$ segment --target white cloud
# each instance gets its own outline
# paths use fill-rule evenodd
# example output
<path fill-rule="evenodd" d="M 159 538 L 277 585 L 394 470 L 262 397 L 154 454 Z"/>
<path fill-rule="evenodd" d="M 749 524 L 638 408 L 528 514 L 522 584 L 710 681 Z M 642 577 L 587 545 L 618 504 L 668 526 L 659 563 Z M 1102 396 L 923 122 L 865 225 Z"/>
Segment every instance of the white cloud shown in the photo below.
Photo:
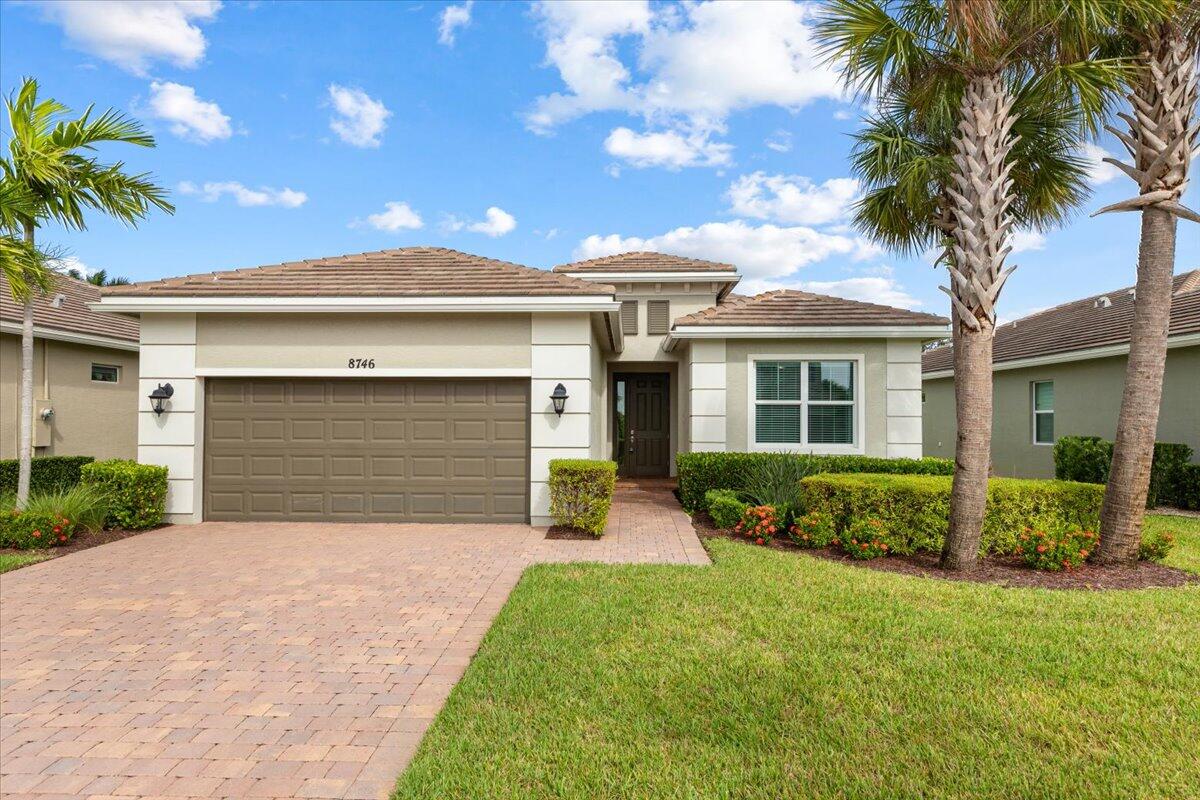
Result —
<path fill-rule="evenodd" d="M 474 222 L 464 221 L 453 215 L 447 215 L 441 226 L 444 232 L 456 232 L 464 229 L 471 232 L 481 233 L 494 238 L 502 236 L 514 230 L 517 226 L 517 221 L 515 217 L 497 206 L 491 206 L 485 211 L 485 220 Z"/>
<path fill-rule="evenodd" d="M 1088 181 L 1092 186 L 1107 183 L 1123 174 L 1114 166 L 1101 160 L 1106 157 L 1113 157 L 1112 153 L 1093 143 L 1085 142 L 1079 147 L 1079 154 L 1088 162 Z"/>
<path fill-rule="evenodd" d="M 230 118 L 223 113 L 217 103 L 199 99 L 193 87 L 171 82 L 153 81 L 150 86 L 149 112 L 152 116 L 169 122 L 171 132 L 179 137 L 204 144 L 214 140 L 228 139 L 232 134 Z"/>
<path fill-rule="evenodd" d="M 760 171 L 739 177 L 729 188 L 728 195 L 733 213 L 742 216 L 794 224 L 819 225 L 842 221 L 858 195 L 859 182 L 851 178 L 834 178 L 817 185 L 805 176 L 768 175 Z"/>
<path fill-rule="evenodd" d="M 470 25 L 473 0 L 467 0 L 459 5 L 451 5 L 444 8 L 440 17 L 439 28 L 439 42 L 445 46 L 454 46 L 457 29 Z"/>
<path fill-rule="evenodd" d="M 186 180 L 176 187 L 181 194 L 197 196 L 204 202 L 215 202 L 225 195 L 232 195 L 237 205 L 245 207 L 278 206 L 288 208 L 295 208 L 304 204 L 308 198 L 307 194 L 287 187 L 276 189 L 269 187 L 249 188 L 237 181 L 207 182 L 200 186 Z"/>
<path fill-rule="evenodd" d="M 145 75 L 150 62 L 162 60 L 179 67 L 195 67 L 204 56 L 207 41 L 196 23 L 214 20 L 222 5 L 217 0 L 60 0 L 39 4 L 46 18 L 58 23 L 73 46 L 113 63 L 135 75 Z"/>
<path fill-rule="evenodd" d="M 922 305 L 921 301 L 909 294 L 894 278 L 881 276 L 856 277 L 832 281 L 802 281 L 795 284 L 795 288 L 815 293 L 903 308 L 915 308 Z"/>
<path fill-rule="evenodd" d="M 336 115 L 330 121 L 330 127 L 342 141 L 360 148 L 374 148 L 380 146 L 382 134 L 386 127 L 386 121 L 392 114 L 381 101 L 372 98 L 359 88 L 330 84 L 328 88 L 328 94 Z"/>
<path fill-rule="evenodd" d="M 581 241 L 574 253 L 575 259 L 586 259 L 628 251 L 649 250 L 736 264 L 746 279 L 742 286 L 780 286 L 782 280 L 806 265 L 837 256 L 859 261 L 878 257 L 882 250 L 860 238 L 824 233 L 808 227 L 782 227 L 771 224 L 753 225 L 740 220 L 730 222 L 709 222 L 696 227 L 680 227 L 657 236 L 647 237 L 623 237 L 618 234 L 590 236 Z"/>
<path fill-rule="evenodd" d="M 1010 242 L 1013 254 L 1029 251 L 1043 250 L 1046 242 L 1046 236 L 1039 232 L 1028 230 L 1015 230 L 1012 235 Z"/>
<path fill-rule="evenodd" d="M 789 152 L 792 148 L 793 144 L 792 139 L 792 134 L 788 131 L 780 129 L 771 134 L 764 142 L 766 147 L 776 152 Z"/>
<path fill-rule="evenodd" d="M 731 145 L 711 142 L 706 134 L 694 133 L 687 136 L 675 131 L 656 132 L 639 134 L 626 127 L 618 127 L 611 132 L 604 142 L 604 148 L 610 155 L 624 160 L 636 168 L 661 167 L 674 171 L 684 167 L 725 165 L 730 162 Z"/>
<path fill-rule="evenodd" d="M 351 227 L 361 227 L 365 225 L 383 231 L 393 232 L 403 229 L 415 230 L 423 227 L 424 223 L 419 213 L 412 209 L 407 202 L 395 201 L 385 202 L 385 211 L 376 214 L 368 215 L 365 222 L 358 220 L 351 223 Z"/>
<path fill-rule="evenodd" d="M 558 70 L 566 90 L 539 97 L 525 117 L 528 128 L 543 134 L 570 120 L 597 111 L 623 111 L 643 118 L 649 128 L 676 131 L 681 140 L 697 137 L 706 142 L 711 135 L 724 133 L 726 119 L 732 112 L 761 105 L 775 105 L 795 110 L 816 98 L 842 96 L 837 72 L 823 63 L 811 36 L 811 6 L 798 3 L 693 3 L 652 7 L 643 1 L 580 3 L 541 2 L 535 7 L 546 43 L 546 63 Z M 625 52 L 636 53 L 636 61 L 628 64 L 622 59 Z M 674 166 L 674 160 L 663 158 L 662 166 Z"/>
<path fill-rule="evenodd" d="M 53 260 L 51 265 L 53 269 L 63 273 L 75 270 L 85 279 L 101 270 L 91 267 L 75 256 L 63 256 Z"/>

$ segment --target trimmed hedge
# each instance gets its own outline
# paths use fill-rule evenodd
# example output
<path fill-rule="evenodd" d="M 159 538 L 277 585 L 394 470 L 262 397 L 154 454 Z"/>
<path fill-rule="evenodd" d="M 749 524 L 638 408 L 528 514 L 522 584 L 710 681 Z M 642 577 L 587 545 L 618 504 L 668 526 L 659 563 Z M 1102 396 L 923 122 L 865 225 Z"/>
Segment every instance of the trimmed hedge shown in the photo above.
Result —
<path fill-rule="evenodd" d="M 554 459 L 549 462 L 550 511 L 557 524 L 589 533 L 598 539 L 604 532 L 615 486 L 617 464 L 612 461 L 580 459 Z"/>
<path fill-rule="evenodd" d="M 1198 466 L 1188 464 L 1194 452 L 1187 444 L 1155 442 L 1146 507 L 1152 508 L 1158 505 L 1174 505 L 1185 508 L 1200 508 L 1200 492 L 1191 481 L 1189 467 Z M 1114 446 L 1113 442 L 1094 436 L 1063 436 L 1055 444 L 1053 450 L 1056 479 L 1103 484 L 1107 483 Z"/>
<path fill-rule="evenodd" d="M 1190 510 L 1200 510 L 1200 464 L 1186 464 L 1181 468 L 1177 477 L 1175 501 L 1178 507 Z"/>
<path fill-rule="evenodd" d="M 705 493 L 705 506 L 716 527 L 723 529 L 732 529 L 742 518 L 749 504 L 739 499 L 737 493 L 730 489 L 713 489 Z"/>
<path fill-rule="evenodd" d="M 812 475 L 801 482 L 808 512 L 822 512 L 831 515 L 840 534 L 857 520 L 868 518 L 878 519 L 887 531 L 891 551 L 902 554 L 940 551 L 948 529 L 952 477 L 866 474 Z M 1017 538 L 1027 526 L 1037 529 L 1057 529 L 1067 527 L 1097 531 L 1104 487 L 1096 484 L 1060 481 L 994 478 L 989 480 L 988 502 L 983 525 L 981 553 L 1013 553 L 1017 545 Z"/>
<path fill-rule="evenodd" d="M 96 460 L 91 456 L 45 456 L 32 458 L 31 463 L 30 494 L 56 492 L 68 490 L 80 483 L 80 471 L 83 466 Z M 17 459 L 0 460 L 0 495 L 17 492 L 20 464 Z"/>
<path fill-rule="evenodd" d="M 168 471 L 166 467 L 143 464 L 130 460 L 116 459 L 86 464 L 81 471 L 82 483 L 96 488 L 104 493 L 110 503 L 104 527 L 138 530 L 154 527 L 164 520 Z"/>
<path fill-rule="evenodd" d="M 810 473 L 867 473 L 945 475 L 953 475 L 953 460 L 928 457 L 919 459 L 890 459 L 877 457 L 735 452 L 696 452 L 678 454 L 676 458 L 680 503 L 690 513 L 704 508 L 704 494 L 711 489 L 727 489 L 743 486 L 746 466 L 757 461 L 782 457 L 792 458 L 808 462 L 811 466 Z"/>

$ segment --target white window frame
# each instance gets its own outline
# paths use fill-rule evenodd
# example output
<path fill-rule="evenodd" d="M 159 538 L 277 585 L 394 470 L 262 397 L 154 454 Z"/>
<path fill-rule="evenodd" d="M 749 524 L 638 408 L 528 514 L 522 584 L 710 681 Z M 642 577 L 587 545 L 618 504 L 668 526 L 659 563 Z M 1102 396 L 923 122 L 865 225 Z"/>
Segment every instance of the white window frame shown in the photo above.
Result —
<path fill-rule="evenodd" d="M 865 366 L 865 355 L 861 353 L 808 353 L 804 354 L 786 353 L 765 353 L 747 355 L 747 450 L 754 452 L 792 452 L 816 454 L 844 455 L 865 454 L 865 438 L 867 384 Z M 853 441 L 849 444 L 834 444 L 828 443 L 806 444 L 808 436 L 808 363 L 821 361 L 850 361 L 854 363 L 855 385 L 853 424 Z M 760 361 L 802 361 L 801 400 L 801 443 L 794 444 L 778 443 L 757 443 L 756 438 L 756 418 L 758 402 L 756 398 L 756 364 Z M 763 401 L 763 404 L 796 405 L 796 401 Z M 847 401 L 815 401 L 819 405 L 849 404 Z"/>
<path fill-rule="evenodd" d="M 108 385 L 116 385 L 120 384 L 122 370 L 120 365 L 106 364 L 95 362 L 89 362 L 89 374 L 90 382 Z M 116 380 L 112 381 L 104 381 L 96 380 L 92 375 L 92 371 L 97 367 L 115 370 L 116 374 Z"/>
<path fill-rule="evenodd" d="M 1054 406 L 1047 410 L 1037 410 L 1037 385 L 1048 383 L 1053 386 L 1055 380 L 1051 379 L 1037 380 L 1030 382 L 1030 405 L 1031 441 L 1034 446 L 1054 446 L 1053 436 L 1050 442 L 1038 441 L 1037 422 L 1038 414 L 1049 414 L 1053 420 L 1055 412 Z"/>

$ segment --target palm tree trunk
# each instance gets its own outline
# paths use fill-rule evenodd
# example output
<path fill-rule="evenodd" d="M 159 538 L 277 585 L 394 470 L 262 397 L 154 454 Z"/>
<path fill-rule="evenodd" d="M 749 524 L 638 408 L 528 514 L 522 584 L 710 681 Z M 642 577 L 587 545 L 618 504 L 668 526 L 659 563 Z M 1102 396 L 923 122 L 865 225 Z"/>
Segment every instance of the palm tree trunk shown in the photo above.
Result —
<path fill-rule="evenodd" d="M 1178 203 L 1187 184 L 1192 146 L 1196 144 L 1197 128 L 1193 120 L 1197 101 L 1196 55 L 1187 38 L 1172 22 L 1151 34 L 1143 71 L 1130 98 L 1134 113 L 1121 115 L 1131 127 L 1128 134 L 1110 128 L 1127 147 L 1134 163 L 1131 167 L 1109 159 L 1139 183 L 1139 196 L 1102 210 L 1140 210 L 1142 216 L 1134 311 L 1127 368 L 1115 444 L 1102 510 L 1098 561 L 1107 564 L 1135 562 L 1138 556 L 1161 400 L 1172 294 L 1177 215 L 1200 222 L 1200 217 Z"/>
<path fill-rule="evenodd" d="M 24 508 L 30 493 L 33 422 L 33 355 L 34 299 L 35 295 L 32 291 L 24 302 L 21 339 L 21 387 L 19 407 L 18 482 L 16 502 L 17 508 Z M 33 224 L 26 222 L 24 232 L 26 241 L 31 245 L 35 242 Z"/>
<path fill-rule="evenodd" d="M 1001 78 L 995 74 L 971 77 L 962 100 L 952 183 L 946 190 L 953 202 L 954 221 L 950 287 L 942 287 L 952 300 L 957 436 L 949 526 L 941 557 L 942 568 L 969 572 L 977 566 L 988 487 L 993 402 L 992 349 L 995 325 L 995 304 L 1012 267 L 1004 267 L 1012 219 L 1007 211 L 1012 201 L 1009 154 L 1015 141 L 1009 132 L 1015 119 L 1011 112 L 1013 100 Z"/>

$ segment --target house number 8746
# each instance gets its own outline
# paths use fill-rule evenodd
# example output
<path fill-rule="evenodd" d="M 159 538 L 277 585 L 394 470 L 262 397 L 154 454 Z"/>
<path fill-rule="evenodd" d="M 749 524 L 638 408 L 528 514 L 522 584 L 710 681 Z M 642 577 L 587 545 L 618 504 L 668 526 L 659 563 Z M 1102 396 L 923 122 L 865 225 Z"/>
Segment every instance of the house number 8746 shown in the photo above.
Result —
<path fill-rule="evenodd" d="M 375 360 L 372 358 L 348 358 L 348 368 L 355 369 L 375 369 Z"/>

